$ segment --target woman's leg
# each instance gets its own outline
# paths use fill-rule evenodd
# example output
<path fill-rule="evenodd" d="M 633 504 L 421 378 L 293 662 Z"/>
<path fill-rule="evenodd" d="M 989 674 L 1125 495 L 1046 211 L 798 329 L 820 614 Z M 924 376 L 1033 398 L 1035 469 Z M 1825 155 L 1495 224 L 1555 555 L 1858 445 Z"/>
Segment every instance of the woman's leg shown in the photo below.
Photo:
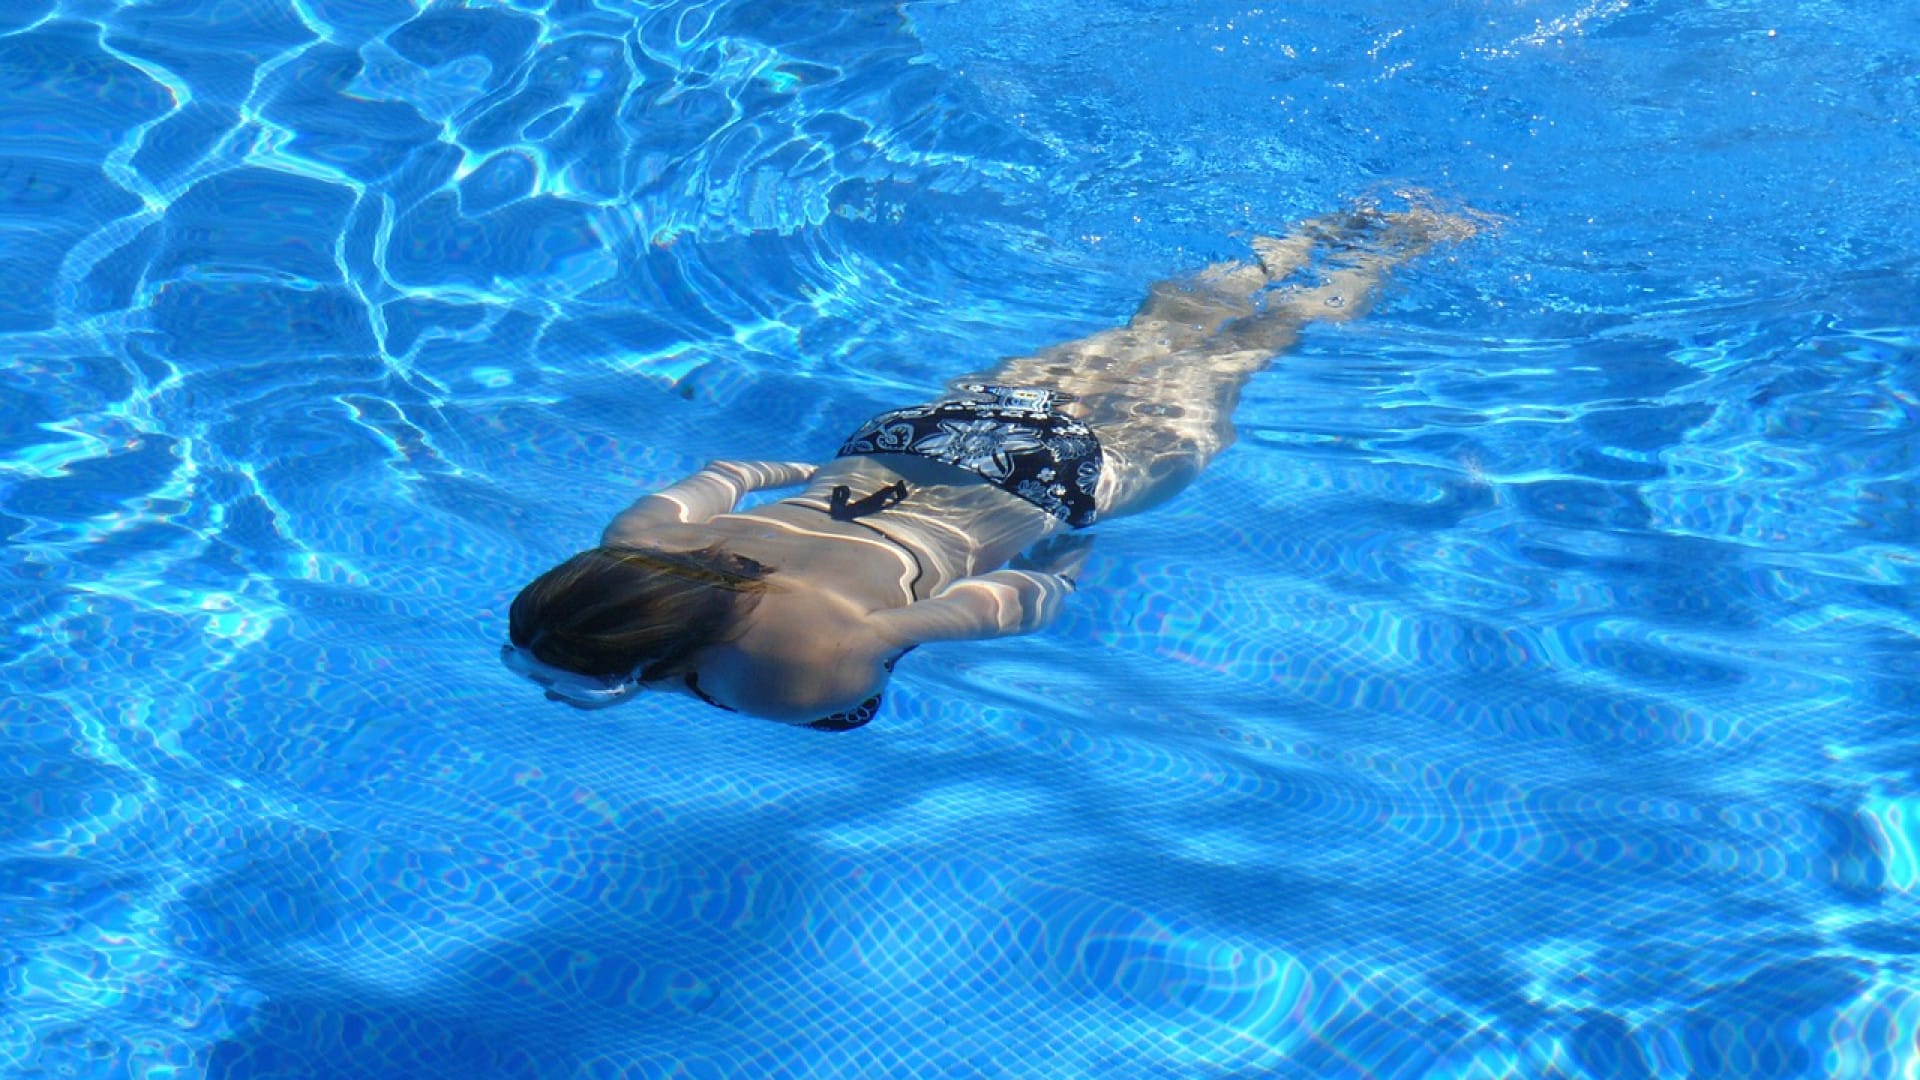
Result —
<path fill-rule="evenodd" d="M 1244 382 L 1295 342 L 1300 327 L 1312 321 L 1345 321 L 1366 312 L 1376 298 L 1386 271 L 1443 241 L 1465 238 L 1475 230 L 1470 220 L 1418 207 L 1393 214 L 1367 208 L 1308 221 L 1288 236 L 1255 240 L 1256 261 L 1216 264 L 1183 281 L 1158 283 L 1128 325 L 1049 348 L 955 380 L 1053 388 L 1074 397 L 1062 410 L 1086 420 L 1100 436 L 1106 457 L 1098 503 L 1104 518 L 1136 513 L 1166 500 L 1188 485 L 1234 438 L 1232 414 Z"/>

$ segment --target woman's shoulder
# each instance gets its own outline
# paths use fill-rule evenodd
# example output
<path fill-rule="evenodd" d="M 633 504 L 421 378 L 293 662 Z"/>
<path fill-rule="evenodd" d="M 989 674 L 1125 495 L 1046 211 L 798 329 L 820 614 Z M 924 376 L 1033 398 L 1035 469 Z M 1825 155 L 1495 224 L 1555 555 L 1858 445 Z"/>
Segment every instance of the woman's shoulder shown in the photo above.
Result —
<path fill-rule="evenodd" d="M 854 708 L 878 691 L 887 678 L 887 661 L 900 650 L 885 635 L 880 624 L 861 605 L 825 589 L 790 580 L 770 590 L 756 604 L 743 631 L 726 645 L 723 657 L 715 657 L 735 692 L 731 696 L 744 711 L 792 722 L 809 720 Z"/>

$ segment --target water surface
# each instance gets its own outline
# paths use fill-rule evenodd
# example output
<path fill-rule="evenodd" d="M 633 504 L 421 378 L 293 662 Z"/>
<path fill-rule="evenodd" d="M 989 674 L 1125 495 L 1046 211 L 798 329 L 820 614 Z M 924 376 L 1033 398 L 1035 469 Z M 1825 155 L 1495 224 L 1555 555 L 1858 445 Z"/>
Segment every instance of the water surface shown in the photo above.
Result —
<path fill-rule="evenodd" d="M 1894 4 L 1565 0 L 1253 8 L 1216 3 L 477 3 L 22 0 L 0 15 L 0 335 L 7 392 L 0 410 L 0 740 L 0 1061 L 17 1076 L 1896 1077 L 1920 1061 L 1917 439 L 1920 27 Z M 1245 394 L 1240 444 L 1173 505 L 1104 527 L 1073 610 L 1041 636 L 922 649 L 902 665 L 875 724 L 834 738 L 668 701 L 586 716 L 552 706 L 494 662 L 511 596 L 630 501 L 717 456 L 824 457 L 859 420 L 996 359 L 1122 322 L 1150 283 L 1228 257 L 1302 217 L 1416 188 L 1498 224 L 1402 273 L 1367 320 L 1317 329 Z"/>

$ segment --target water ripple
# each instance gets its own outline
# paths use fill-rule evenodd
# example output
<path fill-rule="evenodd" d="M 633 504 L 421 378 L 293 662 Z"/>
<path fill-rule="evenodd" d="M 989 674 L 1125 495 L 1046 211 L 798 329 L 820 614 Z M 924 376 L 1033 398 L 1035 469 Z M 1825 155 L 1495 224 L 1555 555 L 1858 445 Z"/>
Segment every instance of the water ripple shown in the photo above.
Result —
<path fill-rule="evenodd" d="M 1911 963 L 1920 867 L 1914 388 L 1910 191 L 1833 178 L 1913 171 L 1911 30 L 1860 3 L 1775 5 L 1767 34 L 1733 9 L 1586 2 L 1419 13 L 1143 6 L 1066 13 L 1025 4 L 414 4 L 403 1 L 21 3 L 0 12 L 0 328 L 9 394 L 0 434 L 0 601 L 9 615 L 0 676 L 0 932 L 8 959 L 0 1061 L 20 1071 L 463 1075 L 796 1074 L 832 1061 L 887 1075 L 1892 1075 L 1920 1028 Z M 1240 445 L 1164 512 L 1107 529 L 1072 613 L 1045 636 L 922 651 L 901 667 L 883 725 L 836 742 L 660 704 L 623 719 L 556 723 L 489 662 L 513 587 L 639 492 L 718 454 L 824 455 L 850 421 L 974 366 L 1123 319 L 1148 280 L 1244 252 L 1244 237 L 1409 178 L 1504 217 L 1486 236 L 1399 276 L 1373 319 L 1308 331 L 1298 352 L 1246 389 Z"/>

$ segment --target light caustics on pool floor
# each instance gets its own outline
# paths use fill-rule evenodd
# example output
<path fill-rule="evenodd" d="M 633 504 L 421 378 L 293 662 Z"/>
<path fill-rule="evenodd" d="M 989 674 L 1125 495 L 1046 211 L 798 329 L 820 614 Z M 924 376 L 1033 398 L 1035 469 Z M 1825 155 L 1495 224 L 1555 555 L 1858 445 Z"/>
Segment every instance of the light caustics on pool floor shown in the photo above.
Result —
<path fill-rule="evenodd" d="M 1829 189 L 1859 163 L 1912 164 L 1913 31 L 1780 4 L 1763 27 L 1692 6 L 1571 3 L 1486 10 L 1043 9 L 1030 5 L 252 4 L 13 4 L 1 15 L 0 318 L 9 385 L 0 432 L 0 592 L 9 607 L 0 754 L 0 1061 L 21 1075 L 1142 1076 L 1895 1076 L 1915 1068 L 1920 801 L 1913 784 L 1916 356 L 1911 212 L 1897 183 Z M 1319 331 L 1245 393 L 1240 445 L 1176 504 L 1106 529 L 1070 614 L 1047 635 L 916 652 L 873 729 L 828 740 L 675 706 L 604 717 L 559 715 L 491 663 L 508 598 L 632 495 L 716 455 L 823 455 L 851 422 L 974 365 L 1121 320 L 1150 280 L 1244 253 L 1247 236 L 1405 181 L 1488 212 L 1500 225 L 1402 276 L 1370 320 Z M 1781 222 L 1819 195 L 1827 235 Z"/>

